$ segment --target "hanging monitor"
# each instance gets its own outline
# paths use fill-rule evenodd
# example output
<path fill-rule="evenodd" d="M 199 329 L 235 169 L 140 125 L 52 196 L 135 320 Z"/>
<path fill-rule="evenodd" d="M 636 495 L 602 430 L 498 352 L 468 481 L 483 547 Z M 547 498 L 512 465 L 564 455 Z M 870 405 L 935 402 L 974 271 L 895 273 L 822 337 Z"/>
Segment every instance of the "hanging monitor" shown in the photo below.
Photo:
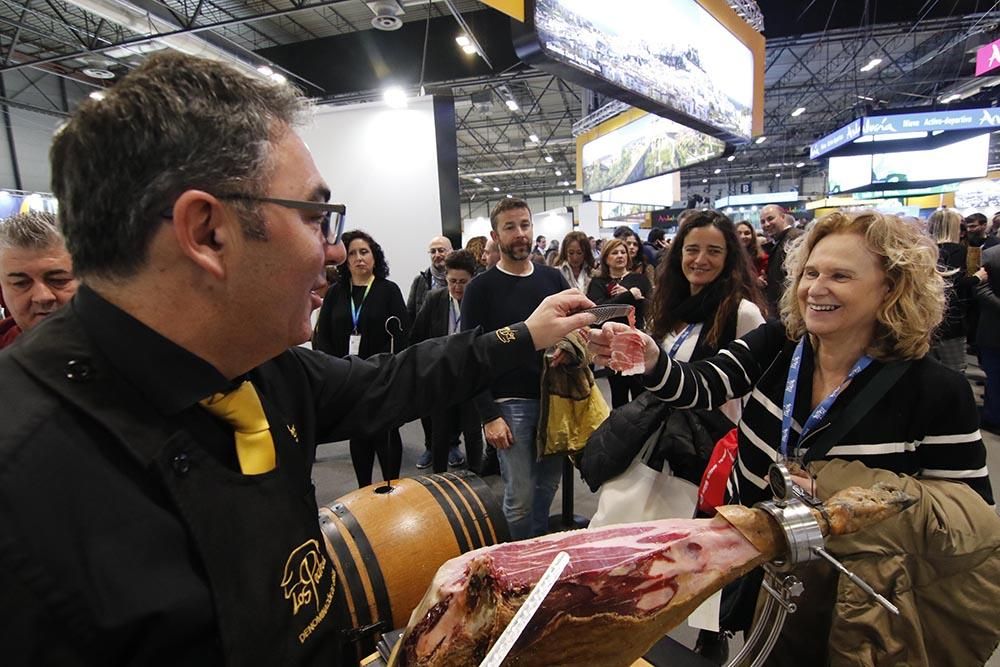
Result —
<path fill-rule="evenodd" d="M 664 116 L 731 143 L 745 143 L 763 128 L 764 39 L 722 0 L 528 0 L 526 24 L 513 23 L 517 55 L 527 63 L 660 116 Z"/>

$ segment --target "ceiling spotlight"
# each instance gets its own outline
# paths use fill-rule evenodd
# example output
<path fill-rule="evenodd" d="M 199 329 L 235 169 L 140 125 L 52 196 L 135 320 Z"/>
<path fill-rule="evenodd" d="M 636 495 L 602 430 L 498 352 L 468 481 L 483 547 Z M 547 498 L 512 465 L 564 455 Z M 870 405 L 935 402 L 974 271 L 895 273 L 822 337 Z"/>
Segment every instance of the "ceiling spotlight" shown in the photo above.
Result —
<path fill-rule="evenodd" d="M 515 112 L 519 110 L 518 104 L 512 99 L 505 100 L 505 104 L 511 112 Z"/>
<path fill-rule="evenodd" d="M 483 182 L 481 178 L 477 177 L 473 178 L 473 180 L 475 183 L 480 184 Z"/>
<path fill-rule="evenodd" d="M 549 155 L 545 155 L 544 158 L 545 162 L 548 163 L 552 163 L 554 162 L 554 158 L 553 158 Z"/>
<path fill-rule="evenodd" d="M 89 98 L 96 100 L 101 100 L 106 97 L 105 93 L 101 91 L 94 91 L 89 94 Z"/>
<path fill-rule="evenodd" d="M 712 172 L 715 174 L 720 174 L 721 172 L 721 168 L 717 168 Z"/>
<path fill-rule="evenodd" d="M 492 188 L 494 192 L 499 192 L 500 190 L 500 188 L 495 186 Z"/>
<path fill-rule="evenodd" d="M 761 144 L 765 142 L 767 138 L 766 136 L 762 135 L 755 140 L 755 144 Z"/>
<path fill-rule="evenodd" d="M 465 47 L 471 45 L 471 42 L 467 35 L 463 34 L 459 34 L 455 39 L 456 43 L 461 47 Z"/>
<path fill-rule="evenodd" d="M 568 191 L 567 189 L 567 194 L 573 194 L 574 192 L 574 190 L 570 189 Z"/>
<path fill-rule="evenodd" d="M 872 58 L 866 65 L 860 68 L 860 72 L 867 72 L 872 70 L 882 63 L 882 59 L 878 58 Z"/>
<path fill-rule="evenodd" d="M 384 101 L 389 107 L 398 109 L 407 107 L 407 97 L 405 92 L 400 86 L 393 86 L 386 89 L 383 94 Z"/>
<path fill-rule="evenodd" d="M 531 143 L 538 144 L 540 141 L 538 135 L 531 133 L 533 134 L 529 134 L 528 138 Z"/>
<path fill-rule="evenodd" d="M 802 168 L 805 166 L 805 162 L 799 162 L 795 164 L 796 169 L 797 168 Z"/>
<path fill-rule="evenodd" d="M 707 178 L 703 178 L 702 181 L 702 183 L 708 183 L 708 179 Z"/>
<path fill-rule="evenodd" d="M 561 185 L 565 186 L 569 186 L 570 184 L 570 182 L 566 180 L 565 180 L 561 182 Z"/>
<path fill-rule="evenodd" d="M 781 177 L 781 173 L 775 173 L 775 178 L 779 178 Z"/>
<path fill-rule="evenodd" d="M 562 175 L 562 171 L 560 169 L 556 169 L 555 171 L 555 175 L 557 176 L 561 176 Z"/>
<path fill-rule="evenodd" d="M 513 195 L 508 193 L 507 195 L 506 193 L 506 198 L 513 198 Z"/>
<path fill-rule="evenodd" d="M 806 107 L 797 107 L 792 113 L 791 111 L 791 116 L 793 117 L 797 117 L 801 115 L 806 111 Z"/>
<path fill-rule="evenodd" d="M 266 77 L 270 77 L 274 72 L 269 66 L 265 65 L 260 65 L 262 66 L 257 67 L 257 71 L 261 74 Z"/>
<path fill-rule="evenodd" d="M 735 159 L 735 155 L 731 155 L 727 157 L 727 161 L 730 162 L 734 161 Z"/>
<path fill-rule="evenodd" d="M 472 44 L 468 44 L 461 47 L 463 52 L 469 55 L 473 55 L 478 52 L 476 47 Z"/>

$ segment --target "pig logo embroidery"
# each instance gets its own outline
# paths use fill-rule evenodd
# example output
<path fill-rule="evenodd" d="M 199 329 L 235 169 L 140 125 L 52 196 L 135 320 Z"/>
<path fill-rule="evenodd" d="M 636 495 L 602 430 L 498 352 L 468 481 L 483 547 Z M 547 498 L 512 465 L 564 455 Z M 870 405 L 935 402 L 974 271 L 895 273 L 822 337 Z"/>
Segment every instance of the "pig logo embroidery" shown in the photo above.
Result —
<path fill-rule="evenodd" d="M 303 631 L 299 635 L 299 642 L 303 643 L 326 616 L 331 606 L 335 588 L 335 582 L 331 571 L 329 588 L 324 600 L 320 601 L 321 585 L 328 563 L 316 539 L 310 539 L 292 551 L 286 561 L 281 585 L 284 597 L 292 602 L 292 614 L 297 616 L 302 609 L 315 610 L 315 614 Z"/>

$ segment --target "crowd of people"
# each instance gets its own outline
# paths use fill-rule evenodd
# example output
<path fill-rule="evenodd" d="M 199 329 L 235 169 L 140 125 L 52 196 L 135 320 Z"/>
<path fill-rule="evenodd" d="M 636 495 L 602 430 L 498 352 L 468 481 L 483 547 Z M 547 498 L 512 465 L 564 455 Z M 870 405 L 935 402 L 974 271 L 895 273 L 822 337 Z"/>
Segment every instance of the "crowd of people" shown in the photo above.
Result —
<path fill-rule="evenodd" d="M 777 459 L 808 461 L 827 424 L 858 412 L 854 425 L 816 457 L 828 465 L 798 479 L 820 496 L 869 475 L 831 465 L 838 458 L 880 476 L 958 483 L 914 488 L 914 494 L 944 494 L 967 521 L 994 506 L 980 429 L 1000 429 L 1000 218 L 938 210 L 924 223 L 871 212 L 828 214 L 802 230 L 781 206 L 763 207 L 760 230 L 713 210 L 685 210 L 672 240 L 652 229 L 644 241 L 627 225 L 604 240 L 573 231 L 558 241 L 535 235 L 530 207 L 523 199 L 506 197 L 490 212 L 491 235 L 473 238 L 459 251 L 445 235 L 429 240 L 429 267 L 412 278 L 406 299 L 376 238 L 361 229 L 344 231 L 345 206 L 327 203 L 331 193 L 296 131 L 307 105 L 293 89 L 247 78 L 224 65 L 175 53 L 152 56 L 100 100 L 85 101 L 56 135 L 51 157 L 59 215 L 24 213 L 0 224 L 0 292 L 9 316 L 0 326 L 0 403 L 4 408 L 0 439 L 0 583 L 6 656 L 15 664 L 347 664 L 346 600 L 322 548 L 311 471 L 317 444 L 348 439 L 357 485 L 370 485 L 376 457 L 385 480 L 401 474 L 401 424 L 424 419 L 424 450 L 417 467 L 438 472 L 460 465 L 502 478 L 504 514 L 513 540 L 543 535 L 563 468 L 562 456 L 538 457 L 543 372 L 548 348 L 579 334 L 597 366 L 608 366 L 615 335 L 641 331 L 644 374 L 608 376 L 614 408 L 624 407 L 645 392 L 677 409 L 719 410 L 736 426 L 739 447 L 729 502 L 752 504 L 767 497 L 767 467 Z M 958 634 L 954 604 L 996 593 L 982 562 L 963 566 L 981 579 L 972 589 L 961 576 L 938 582 L 912 559 L 938 559 L 943 537 L 916 528 L 877 536 L 859 566 L 917 542 L 910 559 L 871 569 L 884 589 L 909 576 L 925 602 L 903 609 L 912 626 Z M 776 652 L 796 664 L 826 664 L 841 646 L 810 640 L 802 629 L 783 635 Z M 844 627 L 830 599 L 803 604 L 851 646 L 878 654 L 888 649 L 863 631 Z M 962 371 L 971 350 L 986 373 L 985 404 L 980 412 Z M 635 316 L 588 329 L 594 318 L 580 310 L 606 303 L 632 305 Z M 311 603 L 305 613 L 285 584 L 307 571 Z M 860 407 L 853 400 L 891 370 L 895 385 Z M 893 649 L 906 664 L 918 645 L 933 654 L 933 637 L 917 632 L 911 645 Z M 960 548 L 992 548 L 993 532 L 970 530 Z M 43 531 L 67 506 L 86 519 Z M 914 520 L 929 525 L 944 512 L 937 506 Z"/>

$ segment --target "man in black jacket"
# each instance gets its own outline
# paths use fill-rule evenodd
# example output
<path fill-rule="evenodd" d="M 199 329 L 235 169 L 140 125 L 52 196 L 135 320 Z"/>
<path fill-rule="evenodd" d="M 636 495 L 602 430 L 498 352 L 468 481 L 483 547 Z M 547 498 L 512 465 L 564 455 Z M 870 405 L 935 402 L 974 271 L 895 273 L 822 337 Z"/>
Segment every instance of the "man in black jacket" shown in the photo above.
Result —
<path fill-rule="evenodd" d="M 430 240 L 428 248 L 431 264 L 426 270 L 419 272 L 411 284 L 406 304 L 410 322 L 414 322 L 417 314 L 421 309 L 428 294 L 433 290 L 445 287 L 445 258 L 452 250 L 452 243 L 447 237 L 437 236 Z M 416 467 L 420 469 L 425 469 L 431 466 L 431 425 L 429 416 L 422 416 L 420 420 L 425 438 L 425 452 L 419 457 Z"/>
<path fill-rule="evenodd" d="M 768 306 L 768 319 L 777 319 L 780 315 L 780 301 L 783 294 L 786 274 L 784 263 L 790 243 L 801 235 L 803 231 L 793 227 L 794 219 L 782 206 L 772 204 L 761 208 L 761 219 L 763 231 L 772 239 L 766 249 L 769 255 L 765 289 L 765 294 Z"/>
<path fill-rule="evenodd" d="M 52 151 L 53 187 L 70 253 L 82 285 L 73 300 L 0 355 L 0 526 L 0 638 L 4 665 L 348 665 L 348 601 L 320 532 L 311 472 L 316 443 L 373 434 L 480 391 L 495 374 L 535 361 L 537 351 L 593 317 L 567 314 L 591 304 L 568 293 L 549 299 L 523 323 L 487 335 L 477 330 L 410 347 L 399 355 L 342 359 L 294 346 L 308 339 L 326 264 L 343 261 L 342 205 L 326 203 L 331 193 L 294 128 L 306 111 L 304 99 L 290 87 L 249 77 L 219 63 L 173 53 L 153 56 L 97 100 L 85 101 L 55 136 Z"/>
<path fill-rule="evenodd" d="M 431 338 L 451 335 L 462 330 L 461 306 L 466 286 L 473 278 L 477 263 L 471 252 L 464 250 L 450 252 L 445 260 L 447 287 L 443 289 L 433 290 L 428 296 L 416 317 L 412 330 L 412 341 L 417 342 Z M 477 412 L 473 403 L 469 401 L 455 406 L 445 406 L 433 412 L 430 419 L 432 435 L 431 455 L 434 473 L 446 472 L 449 466 L 459 466 L 466 462 L 459 448 L 458 438 L 460 431 L 464 436 L 470 469 L 482 475 L 482 431 Z"/>

